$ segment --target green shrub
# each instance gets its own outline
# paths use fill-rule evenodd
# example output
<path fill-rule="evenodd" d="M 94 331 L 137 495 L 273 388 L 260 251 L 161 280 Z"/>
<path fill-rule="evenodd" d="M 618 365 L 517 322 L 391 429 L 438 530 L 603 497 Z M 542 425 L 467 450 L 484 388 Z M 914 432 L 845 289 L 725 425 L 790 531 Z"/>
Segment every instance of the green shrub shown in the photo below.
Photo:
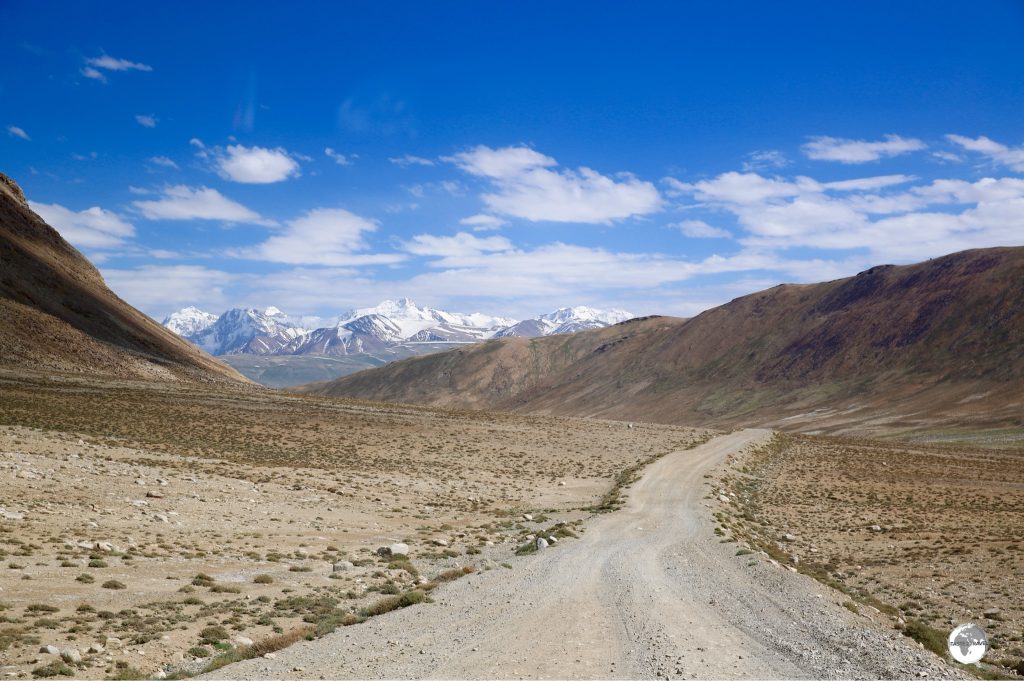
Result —
<path fill-rule="evenodd" d="M 125 584 L 119 581 L 115 580 L 109 580 L 100 585 L 104 588 L 118 590 L 128 588 Z"/>
<path fill-rule="evenodd" d="M 32 675 L 38 678 L 45 678 L 57 676 L 74 676 L 73 669 L 60 660 L 55 660 L 47 664 L 37 667 L 32 670 Z"/>
<path fill-rule="evenodd" d="M 274 582 L 273 576 L 265 574 L 260 574 L 255 577 L 253 581 L 258 584 L 270 584 Z"/>

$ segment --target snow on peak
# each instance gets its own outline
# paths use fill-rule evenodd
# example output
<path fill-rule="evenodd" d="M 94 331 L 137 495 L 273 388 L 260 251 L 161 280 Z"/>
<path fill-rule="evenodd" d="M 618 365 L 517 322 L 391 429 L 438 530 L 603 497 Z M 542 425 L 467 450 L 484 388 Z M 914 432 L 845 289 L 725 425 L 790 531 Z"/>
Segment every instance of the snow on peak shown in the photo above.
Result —
<path fill-rule="evenodd" d="M 264 315 L 269 317 L 278 316 L 285 316 L 283 312 L 278 308 L 273 306 L 269 306 L 264 311 Z"/>
<path fill-rule="evenodd" d="M 201 310 L 194 306 L 190 306 L 170 314 L 162 321 L 162 325 L 178 335 L 186 338 L 197 334 L 213 325 L 217 320 L 217 316 Z"/>

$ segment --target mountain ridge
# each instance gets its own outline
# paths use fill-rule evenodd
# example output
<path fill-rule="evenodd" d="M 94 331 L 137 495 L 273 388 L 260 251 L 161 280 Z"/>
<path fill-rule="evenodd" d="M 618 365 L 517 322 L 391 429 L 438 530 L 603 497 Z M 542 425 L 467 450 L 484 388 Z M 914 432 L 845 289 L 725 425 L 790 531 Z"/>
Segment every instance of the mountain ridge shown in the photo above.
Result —
<path fill-rule="evenodd" d="M 0 329 L 0 367 L 17 372 L 44 371 L 98 374 L 123 377 L 174 380 L 248 382 L 240 374 L 187 343 L 116 296 L 93 265 L 30 208 L 19 186 L 10 178 L 0 172 Z"/>
<path fill-rule="evenodd" d="M 853 277 L 815 284 L 785 284 L 736 299 L 690 319 L 649 317 L 564 337 L 494 339 L 473 347 L 406 360 L 303 389 L 318 394 L 455 407 L 682 423 L 748 425 L 881 432 L 930 427 L 938 422 L 1024 428 L 1024 356 L 1024 247 L 968 250 L 912 265 L 873 267 Z"/>

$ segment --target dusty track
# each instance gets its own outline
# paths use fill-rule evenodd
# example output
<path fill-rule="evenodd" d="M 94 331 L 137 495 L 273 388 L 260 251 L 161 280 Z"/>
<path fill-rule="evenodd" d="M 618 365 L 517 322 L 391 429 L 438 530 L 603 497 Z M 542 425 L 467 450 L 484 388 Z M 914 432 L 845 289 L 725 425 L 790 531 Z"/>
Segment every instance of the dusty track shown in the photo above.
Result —
<path fill-rule="evenodd" d="M 582 538 L 516 561 L 514 569 L 481 572 L 434 592 L 437 604 L 404 609 L 279 652 L 275 659 L 253 659 L 218 671 L 220 678 L 302 677 L 309 678 L 622 678 L 679 677 L 687 678 L 908 677 L 924 671 L 931 677 L 960 675 L 900 636 L 842 609 L 838 595 L 808 579 L 748 556 L 736 557 L 736 547 L 713 536 L 702 475 L 729 456 L 764 440 L 769 432 L 749 430 L 721 436 L 693 450 L 676 452 L 652 464 L 631 491 L 624 510 L 593 520 Z"/>

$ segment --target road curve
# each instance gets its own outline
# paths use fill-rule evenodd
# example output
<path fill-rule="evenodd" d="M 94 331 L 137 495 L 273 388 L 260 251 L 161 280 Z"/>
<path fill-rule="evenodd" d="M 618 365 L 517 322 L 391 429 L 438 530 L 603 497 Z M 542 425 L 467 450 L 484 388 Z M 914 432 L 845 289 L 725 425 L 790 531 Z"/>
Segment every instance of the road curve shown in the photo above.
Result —
<path fill-rule="evenodd" d="M 275 659 L 250 660 L 216 671 L 216 678 L 782 678 L 906 678 L 925 671 L 931 679 L 961 675 L 896 633 L 841 608 L 841 596 L 814 581 L 749 556 L 737 557 L 735 544 L 724 544 L 713 534 L 704 475 L 730 455 L 768 440 L 770 431 L 746 430 L 717 437 L 694 449 L 675 452 L 651 464 L 633 487 L 623 510 L 590 520 L 582 538 L 516 561 L 513 570 L 482 571 L 432 592 L 437 603 L 397 611 L 278 652 Z"/>

